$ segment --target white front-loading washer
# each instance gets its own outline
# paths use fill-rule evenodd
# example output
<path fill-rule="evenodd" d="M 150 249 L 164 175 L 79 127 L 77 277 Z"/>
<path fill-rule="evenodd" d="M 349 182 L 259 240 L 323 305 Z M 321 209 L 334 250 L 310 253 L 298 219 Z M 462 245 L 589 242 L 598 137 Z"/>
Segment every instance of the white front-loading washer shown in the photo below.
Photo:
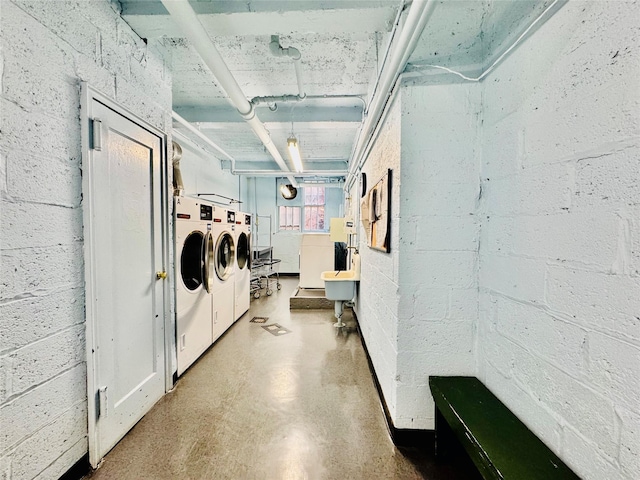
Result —
<path fill-rule="evenodd" d="M 215 206 L 213 214 L 214 219 L 212 229 L 214 244 L 214 258 L 213 299 L 213 333 L 214 341 L 222 335 L 235 321 L 234 309 L 235 305 L 235 241 L 234 237 L 235 225 L 235 211 Z"/>
<path fill-rule="evenodd" d="M 235 320 L 237 320 L 248 311 L 250 307 L 251 247 L 251 215 L 243 212 L 236 212 L 236 229 L 235 233 L 236 253 L 235 286 Z"/>
<path fill-rule="evenodd" d="M 213 221 L 213 206 L 198 199 L 187 197 L 174 197 L 175 256 L 176 300 L 176 322 L 177 372 L 179 376 L 213 343 L 212 317 L 213 319 L 212 296 L 215 274 L 214 267 L 214 239 L 211 232 Z"/>

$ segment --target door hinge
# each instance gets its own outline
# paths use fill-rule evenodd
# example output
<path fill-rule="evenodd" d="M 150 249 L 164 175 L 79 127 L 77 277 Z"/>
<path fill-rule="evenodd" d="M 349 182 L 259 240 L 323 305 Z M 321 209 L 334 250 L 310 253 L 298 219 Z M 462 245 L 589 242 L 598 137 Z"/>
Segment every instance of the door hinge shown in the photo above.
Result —
<path fill-rule="evenodd" d="M 99 118 L 95 118 L 91 120 L 92 130 L 92 149 L 97 151 L 101 151 L 102 142 L 101 129 L 102 123 Z"/>
<path fill-rule="evenodd" d="M 98 406 L 97 410 L 98 412 L 98 418 L 102 418 L 106 417 L 108 413 L 107 408 L 107 386 L 103 386 L 98 389 L 98 396 L 97 400 L 98 402 Z"/>

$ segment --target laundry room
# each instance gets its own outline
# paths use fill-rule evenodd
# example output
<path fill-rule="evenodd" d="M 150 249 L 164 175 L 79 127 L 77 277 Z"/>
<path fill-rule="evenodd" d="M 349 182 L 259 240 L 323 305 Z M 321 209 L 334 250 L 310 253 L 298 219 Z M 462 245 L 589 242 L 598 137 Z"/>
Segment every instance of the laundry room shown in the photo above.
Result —
<path fill-rule="evenodd" d="M 633 0 L 376 0 L 284 1 L 153 0 L 0 0 L 0 479 L 49 478 L 498 478 L 531 478 L 640 479 L 640 164 L 640 3 Z"/>

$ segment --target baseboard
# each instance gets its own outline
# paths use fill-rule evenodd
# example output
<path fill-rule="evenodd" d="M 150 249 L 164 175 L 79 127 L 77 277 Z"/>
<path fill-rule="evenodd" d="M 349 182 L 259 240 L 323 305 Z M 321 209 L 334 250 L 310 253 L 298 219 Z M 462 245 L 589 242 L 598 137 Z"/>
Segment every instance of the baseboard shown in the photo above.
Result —
<path fill-rule="evenodd" d="M 376 373 L 363 335 L 358 322 L 355 309 L 353 313 L 356 322 L 357 328 L 370 370 L 372 376 L 377 390 L 389 433 L 395 445 L 399 447 L 422 447 L 425 445 L 435 445 L 435 434 L 434 430 L 418 429 L 399 429 L 394 426 L 381 386 Z"/>
<path fill-rule="evenodd" d="M 61 476 L 59 480 L 80 480 L 85 476 L 90 473 L 91 469 L 89 461 L 89 457 L 88 452 L 70 468 L 66 473 Z"/>

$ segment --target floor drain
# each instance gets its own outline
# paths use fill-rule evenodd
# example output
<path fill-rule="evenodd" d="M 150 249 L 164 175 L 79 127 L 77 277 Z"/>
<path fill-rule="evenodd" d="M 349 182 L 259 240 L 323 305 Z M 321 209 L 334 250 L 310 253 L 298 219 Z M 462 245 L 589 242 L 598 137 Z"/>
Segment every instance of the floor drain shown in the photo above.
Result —
<path fill-rule="evenodd" d="M 249 321 L 252 323 L 265 324 L 268 319 L 268 317 L 256 317 L 258 316 L 254 317 Z"/>
<path fill-rule="evenodd" d="M 276 323 L 277 324 L 265 325 L 261 327 L 270 333 L 275 336 L 279 336 L 287 334 L 292 332 L 290 330 Z"/>

